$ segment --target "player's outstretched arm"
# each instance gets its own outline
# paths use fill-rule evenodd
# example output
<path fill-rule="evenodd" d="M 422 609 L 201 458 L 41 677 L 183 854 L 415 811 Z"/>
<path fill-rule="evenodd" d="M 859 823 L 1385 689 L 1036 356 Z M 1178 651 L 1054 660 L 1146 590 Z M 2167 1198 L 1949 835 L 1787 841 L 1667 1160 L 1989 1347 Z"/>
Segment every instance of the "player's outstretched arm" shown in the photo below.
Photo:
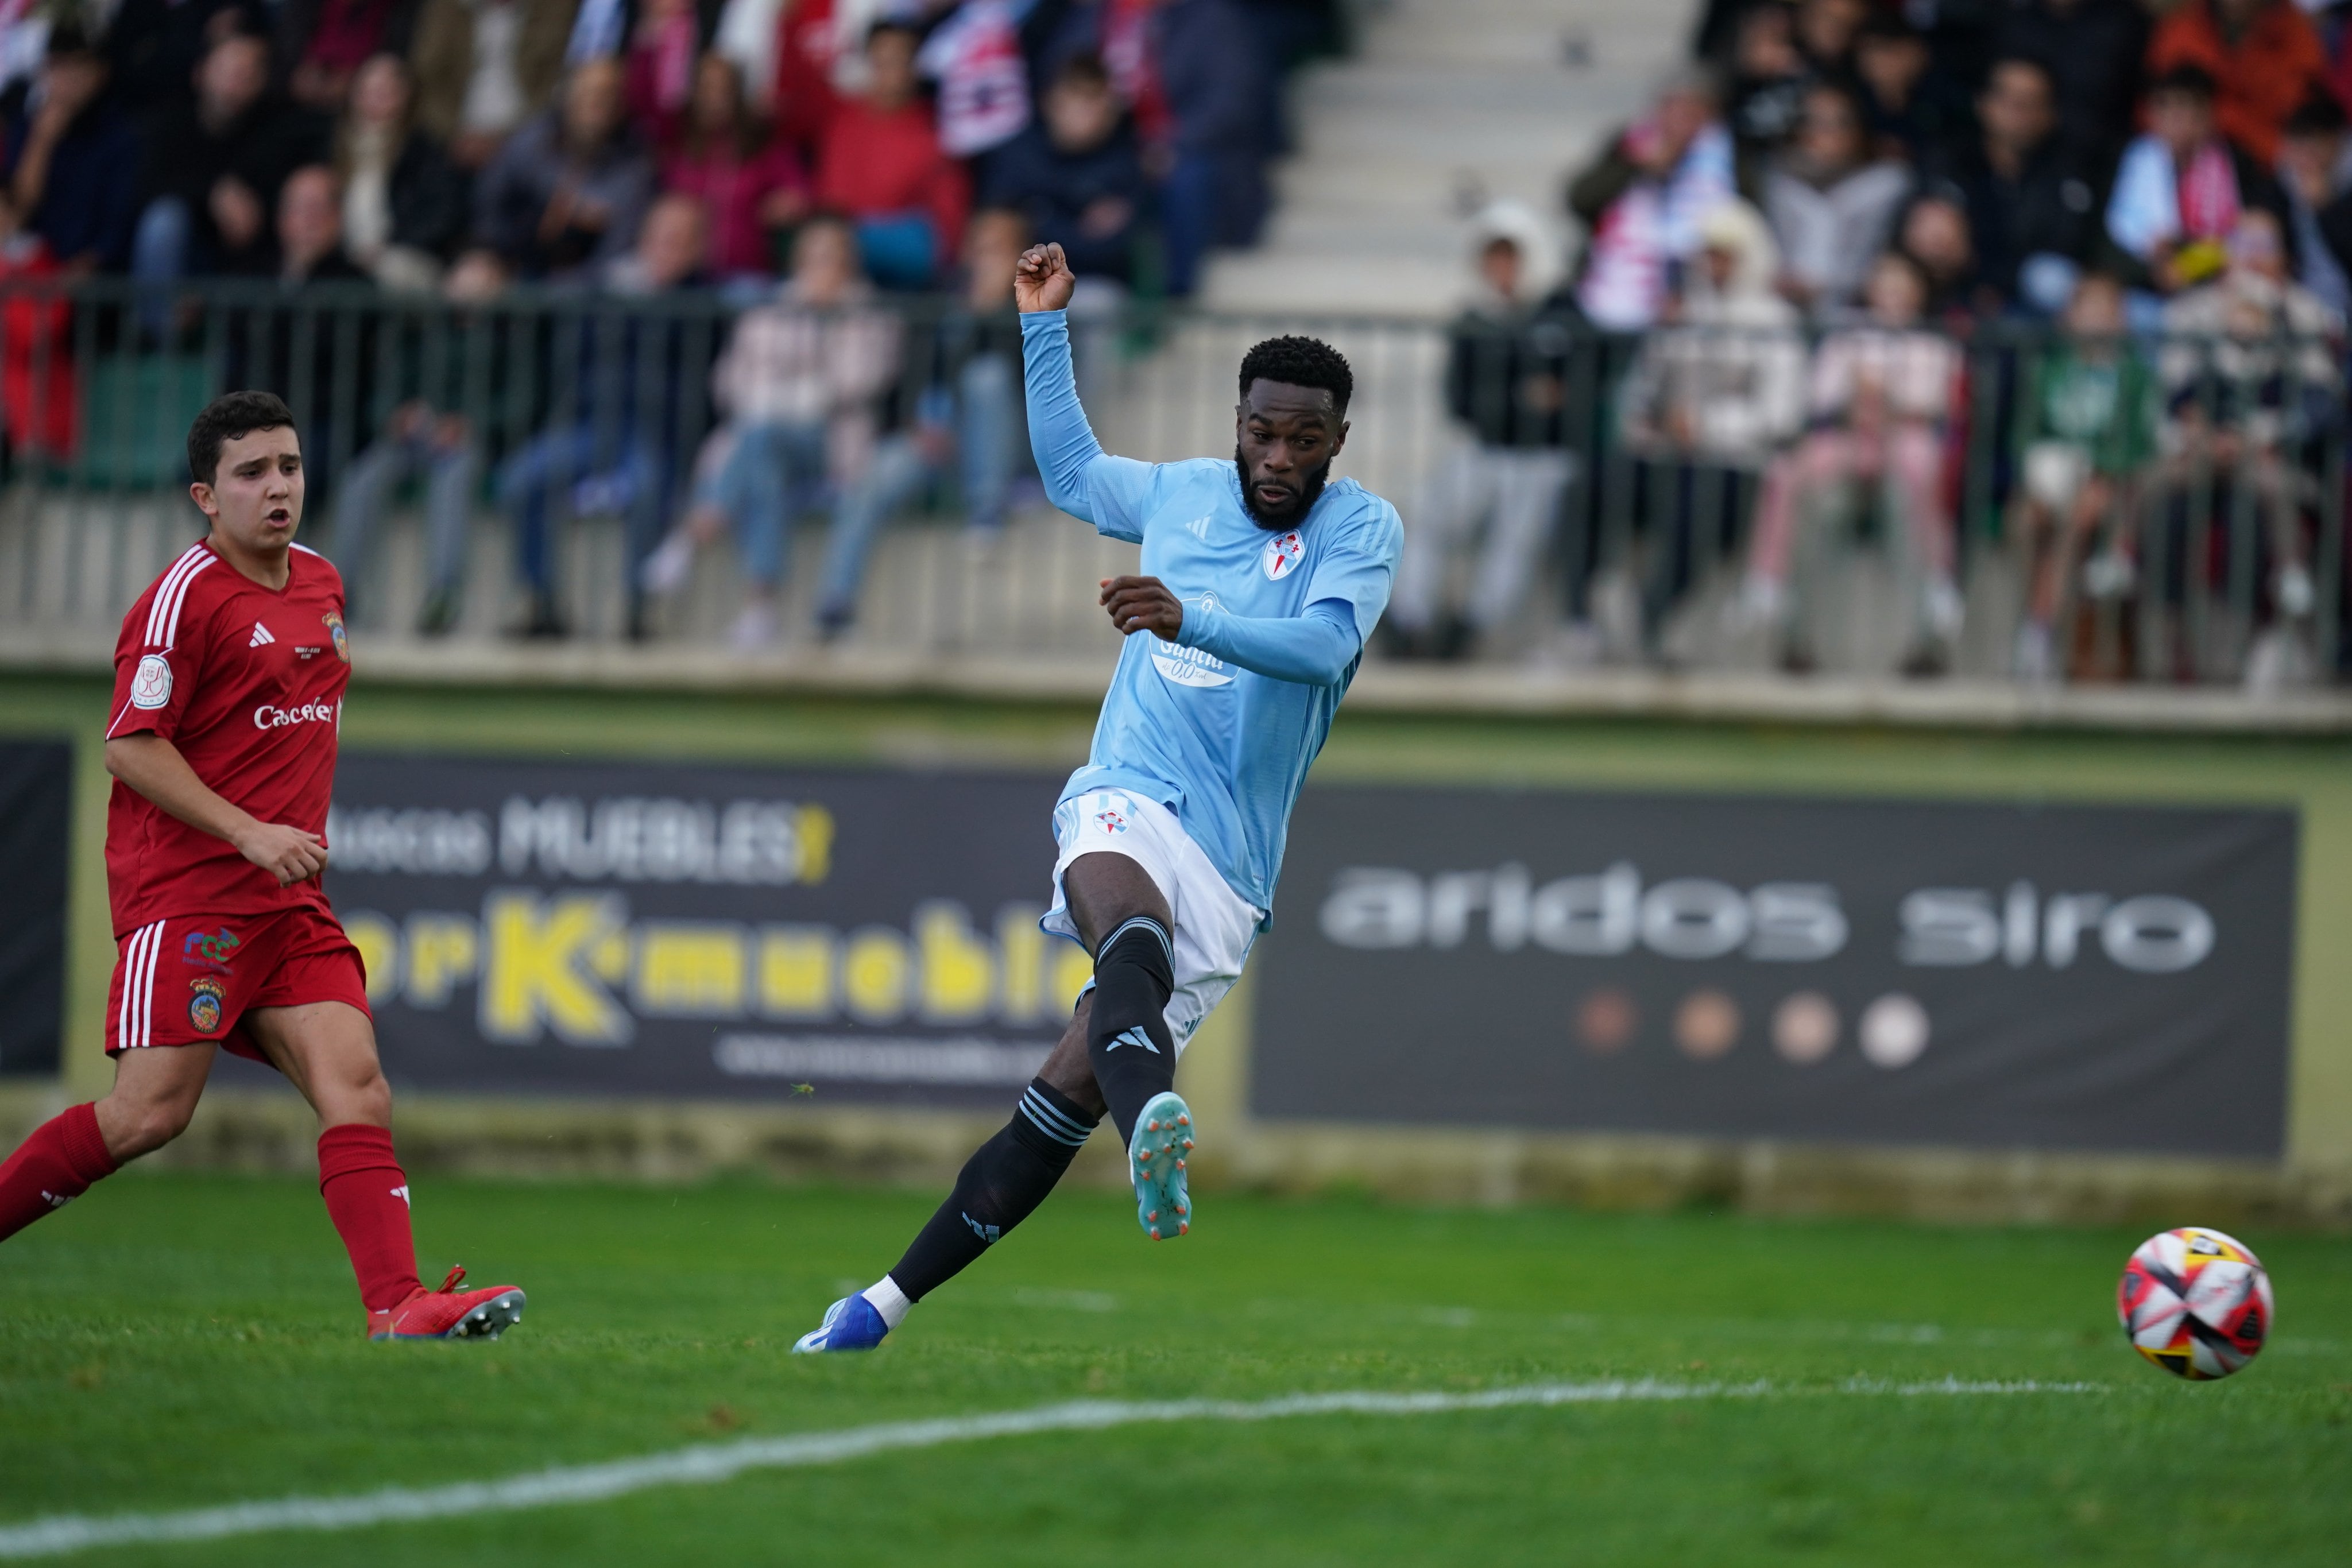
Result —
<path fill-rule="evenodd" d="M 105 743 L 104 758 L 109 773 L 173 817 L 233 844 L 247 860 L 270 873 L 283 887 L 316 876 L 326 867 L 325 842 L 316 835 L 290 826 L 263 823 L 205 786 L 171 740 L 145 732 L 110 739 Z"/>
<path fill-rule="evenodd" d="M 1133 540 L 1141 538 L 1142 502 L 1151 475 L 1150 465 L 1107 455 L 1091 429 L 1078 398 L 1064 309 L 1076 283 L 1059 245 L 1032 246 L 1016 264 L 1015 293 L 1022 315 L 1025 393 L 1033 450 L 1050 503 L 1110 536 Z"/>

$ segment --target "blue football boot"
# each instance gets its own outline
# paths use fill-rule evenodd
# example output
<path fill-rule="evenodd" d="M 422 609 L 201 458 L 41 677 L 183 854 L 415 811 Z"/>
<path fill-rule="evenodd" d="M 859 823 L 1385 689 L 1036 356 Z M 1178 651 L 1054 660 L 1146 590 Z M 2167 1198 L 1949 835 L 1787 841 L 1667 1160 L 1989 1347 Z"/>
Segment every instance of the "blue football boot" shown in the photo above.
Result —
<path fill-rule="evenodd" d="M 1192 1121 L 1184 1099 L 1171 1091 L 1152 1097 L 1139 1115 L 1130 1153 L 1130 1172 L 1138 1200 L 1139 1224 L 1153 1240 L 1177 1238 L 1189 1231 L 1191 1213 L 1186 1172 L 1188 1155 L 1194 1145 Z"/>
<path fill-rule="evenodd" d="M 820 1327 L 798 1338 L 793 1348 L 793 1354 L 872 1350 L 880 1343 L 889 1330 L 879 1312 L 860 1293 L 834 1302 L 827 1310 Z"/>

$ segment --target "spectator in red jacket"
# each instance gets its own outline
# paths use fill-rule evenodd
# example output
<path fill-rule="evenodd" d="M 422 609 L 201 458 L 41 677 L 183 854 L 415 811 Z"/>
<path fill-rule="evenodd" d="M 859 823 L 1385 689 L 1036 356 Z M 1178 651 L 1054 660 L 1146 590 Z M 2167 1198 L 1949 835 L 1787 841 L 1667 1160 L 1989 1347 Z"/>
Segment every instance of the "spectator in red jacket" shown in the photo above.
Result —
<path fill-rule="evenodd" d="M 2292 0 L 2187 0 L 2158 23 L 2147 57 L 2151 78 L 2183 65 L 2198 66 L 2216 81 L 2215 120 L 2221 133 L 2267 168 L 2276 160 L 2284 123 L 2326 72 L 2326 57 L 2317 33 Z"/>
<path fill-rule="evenodd" d="M 843 99 L 824 135 L 818 162 L 815 194 L 818 205 L 845 214 L 856 223 L 864 266 L 870 277 L 887 287 L 922 288 L 952 256 L 964 229 L 970 197 L 966 174 L 940 148 L 930 108 L 920 97 L 915 66 L 918 35 L 905 24 L 886 21 L 872 27 L 867 41 L 868 84 L 861 95 Z"/>
<path fill-rule="evenodd" d="M 808 211 L 808 182 L 798 158 L 748 106 L 740 68 L 732 60 L 715 52 L 704 55 L 695 70 L 691 97 L 681 126 L 664 150 L 662 174 L 666 189 L 693 197 L 703 205 L 710 269 L 720 277 L 772 272 L 777 233 L 800 220 Z"/>

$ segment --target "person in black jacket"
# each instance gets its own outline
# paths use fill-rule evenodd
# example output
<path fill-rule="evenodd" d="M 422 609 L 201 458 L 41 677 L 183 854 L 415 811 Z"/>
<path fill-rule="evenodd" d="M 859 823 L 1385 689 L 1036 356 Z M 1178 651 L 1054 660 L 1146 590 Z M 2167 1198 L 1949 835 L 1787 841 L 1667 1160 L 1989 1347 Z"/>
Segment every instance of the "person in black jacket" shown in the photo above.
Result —
<path fill-rule="evenodd" d="M 1565 292 L 1545 298 L 1546 274 L 1556 269 L 1550 238 L 1535 214 L 1515 202 L 1497 202 L 1482 213 L 1473 227 L 1473 260 L 1478 276 L 1474 298 L 1451 327 L 1445 382 L 1446 407 L 1468 440 L 1440 464 L 1412 517 L 1386 621 L 1393 648 L 1408 655 L 1454 658 L 1509 620 L 1536 580 L 1538 564 L 1559 521 L 1560 504 L 1577 467 L 1566 443 L 1572 413 L 1571 356 L 1592 340 Z M 1458 611 L 1446 602 L 1452 556 L 1475 542 L 1478 552 L 1466 598 Z"/>
<path fill-rule="evenodd" d="M 1999 306 L 2049 317 L 2063 309 L 2074 280 L 2100 238 L 2100 208 L 2095 177 L 2060 135 L 2049 72 L 2034 60 L 2012 57 L 1994 63 L 1978 101 L 1979 134 L 1949 145 L 1929 165 L 1927 187 L 1955 195 L 1967 212 L 1979 285 Z"/>
<path fill-rule="evenodd" d="M 1021 212 L 1037 243 L 1060 244 L 1080 280 L 1098 277 L 1132 286 L 1138 241 L 1151 194 L 1137 138 L 1099 57 L 1087 52 L 1064 62 L 1043 98 L 1041 117 L 989 160 L 983 184 L 985 205 Z"/>
<path fill-rule="evenodd" d="M 413 124 L 414 85 L 404 60 L 389 53 L 371 57 L 354 75 L 350 106 L 336 138 L 336 166 L 344 188 L 344 243 L 353 260 L 382 285 L 397 289 L 430 290 L 464 237 L 467 214 L 467 182 L 434 136 Z"/>
<path fill-rule="evenodd" d="M 144 204 L 133 245 L 133 272 L 146 281 L 166 283 L 193 273 L 265 269 L 271 241 L 271 220 L 283 183 L 296 168 L 324 161 L 329 148 L 326 123 L 317 116 L 268 92 L 268 42 L 248 33 L 231 33 L 213 45 L 197 71 L 194 98 L 167 108 L 149 130 Z"/>
<path fill-rule="evenodd" d="M 37 107 L 27 97 L 8 114 L 4 132 L 8 193 L 29 230 L 40 235 L 64 272 L 121 271 L 128 263 L 138 201 L 142 149 L 135 124 L 110 90 L 106 57 L 77 28 L 60 25 L 50 34 L 40 78 Z"/>
<path fill-rule="evenodd" d="M 2053 84 L 2059 137 L 2101 183 L 2132 132 L 2150 30 L 2150 7 L 2137 0 L 2011 0 L 1991 28 L 1991 58 L 2029 58 L 2041 66 Z"/>

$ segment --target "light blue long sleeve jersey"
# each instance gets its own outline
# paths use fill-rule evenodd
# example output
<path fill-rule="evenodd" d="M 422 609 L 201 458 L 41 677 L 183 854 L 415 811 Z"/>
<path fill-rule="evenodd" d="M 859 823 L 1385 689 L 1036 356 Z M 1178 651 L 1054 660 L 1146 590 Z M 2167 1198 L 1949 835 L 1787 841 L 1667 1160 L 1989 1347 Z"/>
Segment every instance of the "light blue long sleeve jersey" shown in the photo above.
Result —
<path fill-rule="evenodd" d="M 1127 638 L 1097 723 L 1088 763 L 1069 779 L 1063 799 L 1106 788 L 1123 788 L 1167 805 L 1241 898 L 1270 911 L 1292 808 L 1390 595 L 1403 536 L 1397 510 L 1349 478 L 1329 482 L 1297 529 L 1276 534 L 1259 527 L 1245 507 L 1234 463 L 1212 457 L 1155 465 L 1104 454 L 1078 402 L 1064 312 L 1023 315 L 1027 408 L 1034 449 L 1050 501 L 1108 537 L 1141 543 L 1141 574 L 1160 579 L 1183 601 L 1182 627 L 1172 643 L 1143 632 Z"/>

